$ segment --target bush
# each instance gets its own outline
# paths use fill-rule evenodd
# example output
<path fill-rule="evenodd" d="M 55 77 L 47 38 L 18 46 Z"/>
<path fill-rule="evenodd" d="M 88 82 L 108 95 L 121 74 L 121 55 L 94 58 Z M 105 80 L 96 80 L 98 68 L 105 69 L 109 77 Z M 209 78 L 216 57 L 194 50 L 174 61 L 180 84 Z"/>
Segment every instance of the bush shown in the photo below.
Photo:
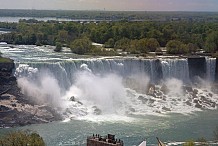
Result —
<path fill-rule="evenodd" d="M 56 48 L 53 50 L 56 52 L 60 52 L 62 49 L 62 44 L 60 42 L 56 42 Z"/>
<path fill-rule="evenodd" d="M 72 52 L 80 55 L 83 55 L 87 53 L 91 50 L 92 46 L 92 45 L 91 41 L 87 38 L 83 38 L 81 39 L 76 39 L 71 43 L 70 47 Z"/>
<path fill-rule="evenodd" d="M 218 58 L 218 50 L 216 53 L 212 54 L 212 57 L 217 58 Z"/>
<path fill-rule="evenodd" d="M 0 63 L 12 63 L 14 61 L 8 58 L 1 57 L 1 54 L 0 57 Z"/>
<path fill-rule="evenodd" d="M 189 141 L 185 143 L 184 142 L 183 146 L 195 146 L 194 141 Z"/>
<path fill-rule="evenodd" d="M 15 131 L 17 132 L 13 132 L 6 135 L 2 138 L 0 140 L 0 145 L 3 146 L 27 146 L 25 145 L 32 146 L 45 146 L 45 144 L 43 140 L 40 136 L 40 135 L 34 132 L 26 131 Z"/>

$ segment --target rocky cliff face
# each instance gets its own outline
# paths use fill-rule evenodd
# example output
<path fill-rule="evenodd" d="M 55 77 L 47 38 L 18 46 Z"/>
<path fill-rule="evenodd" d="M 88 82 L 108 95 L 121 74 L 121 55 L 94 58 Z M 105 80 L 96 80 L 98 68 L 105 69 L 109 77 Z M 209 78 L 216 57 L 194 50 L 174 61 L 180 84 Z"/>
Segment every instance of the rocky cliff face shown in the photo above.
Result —
<path fill-rule="evenodd" d="M 190 57 L 192 58 L 188 58 L 189 72 L 189 76 L 192 81 L 195 80 L 196 77 L 198 76 L 202 78 L 203 79 L 205 79 L 206 75 L 206 62 L 205 57 Z"/>
<path fill-rule="evenodd" d="M 60 120 L 61 118 L 58 113 L 56 113 L 54 109 L 51 107 L 44 105 L 37 105 L 26 96 L 21 93 L 19 87 L 18 89 L 16 79 L 13 75 L 14 65 L 13 61 L 8 61 L 10 62 L 1 62 L 0 65 L 0 127 L 6 127 L 21 126 L 29 124 L 41 123 L 45 123 L 57 120 Z"/>

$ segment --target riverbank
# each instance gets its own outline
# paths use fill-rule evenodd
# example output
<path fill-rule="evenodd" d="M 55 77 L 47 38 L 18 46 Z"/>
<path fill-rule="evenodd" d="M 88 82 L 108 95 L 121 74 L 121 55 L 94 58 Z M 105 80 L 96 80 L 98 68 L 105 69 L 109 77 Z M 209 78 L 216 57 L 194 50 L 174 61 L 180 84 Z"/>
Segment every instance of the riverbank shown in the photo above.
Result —
<path fill-rule="evenodd" d="M 0 60 L 0 92 L 0 128 L 9 127 L 22 126 L 31 124 L 46 123 L 53 121 L 59 120 L 62 118 L 55 111 L 53 108 L 45 105 L 37 105 L 26 96 L 22 94 L 20 88 L 18 88 L 16 79 L 13 75 L 12 73 L 14 69 L 14 65 L 13 60 L 1 57 Z"/>

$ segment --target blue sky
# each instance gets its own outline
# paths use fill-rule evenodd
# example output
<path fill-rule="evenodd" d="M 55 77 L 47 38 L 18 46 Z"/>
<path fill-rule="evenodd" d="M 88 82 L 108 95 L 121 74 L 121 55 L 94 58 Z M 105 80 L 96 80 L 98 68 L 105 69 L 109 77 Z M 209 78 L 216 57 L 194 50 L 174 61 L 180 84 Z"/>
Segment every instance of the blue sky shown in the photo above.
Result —
<path fill-rule="evenodd" d="M 218 0 L 6 0 L 0 0 L 0 9 L 56 9 L 61 10 L 59 9 L 66 10 L 119 10 L 129 10 L 150 11 L 218 11 Z"/>

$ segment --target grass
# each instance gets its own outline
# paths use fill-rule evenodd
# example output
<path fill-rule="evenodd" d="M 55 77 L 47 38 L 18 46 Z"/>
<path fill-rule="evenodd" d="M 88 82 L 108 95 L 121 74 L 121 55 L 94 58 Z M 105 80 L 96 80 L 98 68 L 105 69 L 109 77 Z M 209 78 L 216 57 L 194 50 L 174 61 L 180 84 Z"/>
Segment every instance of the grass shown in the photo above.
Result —
<path fill-rule="evenodd" d="M 0 56 L 0 63 L 12 63 L 14 61 L 8 58 L 4 58 Z"/>

